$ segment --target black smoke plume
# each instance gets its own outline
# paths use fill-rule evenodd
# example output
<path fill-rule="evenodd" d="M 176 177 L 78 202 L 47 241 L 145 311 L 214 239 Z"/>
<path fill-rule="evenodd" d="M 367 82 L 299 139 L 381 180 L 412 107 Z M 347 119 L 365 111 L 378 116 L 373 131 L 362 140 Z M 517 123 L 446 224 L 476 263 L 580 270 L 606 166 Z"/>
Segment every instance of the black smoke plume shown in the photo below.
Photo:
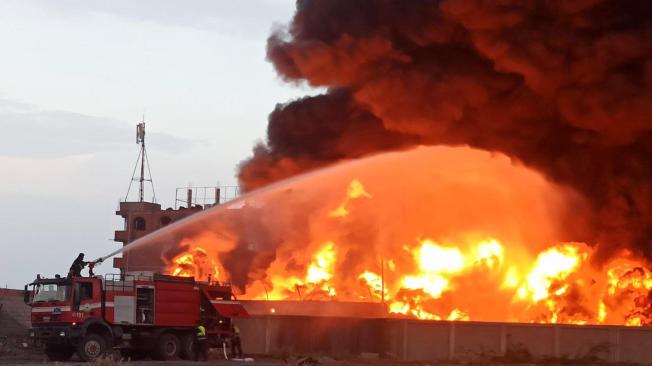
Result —
<path fill-rule="evenodd" d="M 268 57 L 284 80 L 328 88 L 324 95 L 303 98 L 277 107 L 270 115 L 267 142 L 256 147 L 252 158 L 242 164 L 239 177 L 242 187 L 249 189 L 342 159 L 419 144 L 465 145 L 503 153 L 545 174 L 549 179 L 573 187 L 587 198 L 594 211 L 592 235 L 576 239 L 598 244 L 603 258 L 624 247 L 651 258 L 652 250 L 652 1 L 642 0 L 298 0 L 296 13 L 288 27 L 269 36 Z"/>

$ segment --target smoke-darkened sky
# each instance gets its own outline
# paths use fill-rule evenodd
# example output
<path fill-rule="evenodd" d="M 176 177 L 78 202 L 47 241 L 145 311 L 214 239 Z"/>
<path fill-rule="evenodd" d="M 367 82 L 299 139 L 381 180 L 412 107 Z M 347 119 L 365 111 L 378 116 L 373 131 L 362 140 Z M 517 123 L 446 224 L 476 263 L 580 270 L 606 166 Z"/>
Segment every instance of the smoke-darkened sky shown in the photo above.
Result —
<path fill-rule="evenodd" d="M 243 165 L 239 178 L 248 189 L 335 161 L 417 143 L 464 145 L 503 153 L 537 170 L 555 182 L 570 186 L 585 196 L 592 204 L 594 227 L 587 236 L 574 239 L 598 245 L 603 257 L 615 253 L 615 249 L 628 248 L 648 257 L 652 256 L 652 41 L 652 2 L 645 0 L 610 0 L 554 1 L 418 0 L 300 1 L 290 26 L 272 34 L 268 42 L 268 57 L 285 80 L 329 88 L 329 93 L 278 106 L 271 116 L 268 128 L 268 144 L 257 146 L 254 157 Z"/>

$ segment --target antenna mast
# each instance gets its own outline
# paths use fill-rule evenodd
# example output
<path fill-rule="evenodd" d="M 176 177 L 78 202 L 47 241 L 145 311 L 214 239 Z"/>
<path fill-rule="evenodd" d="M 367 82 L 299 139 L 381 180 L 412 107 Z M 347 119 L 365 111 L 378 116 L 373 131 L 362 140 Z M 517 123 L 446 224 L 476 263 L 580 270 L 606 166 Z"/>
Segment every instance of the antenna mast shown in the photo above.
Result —
<path fill-rule="evenodd" d="M 140 148 L 136 163 L 125 199 L 127 202 L 132 182 L 139 181 L 139 189 L 138 202 L 144 202 L 144 194 L 145 188 L 144 186 L 146 181 L 150 182 L 152 187 L 153 201 L 155 204 L 156 199 L 152 177 L 147 155 L 145 140 L 145 127 L 144 114 L 143 117 L 142 122 L 137 124 L 136 143 L 140 145 Z M 140 176 L 136 178 L 136 170 L 140 164 Z M 146 178 L 145 171 L 145 166 L 147 166 L 147 171 L 149 174 L 149 178 Z"/>
<path fill-rule="evenodd" d="M 140 164 L 139 192 L 139 202 L 144 202 L 144 183 L 145 179 L 144 174 L 145 154 L 146 152 L 145 141 L 145 128 L 144 115 L 142 122 L 137 125 L 137 141 L 136 139 L 137 145 L 139 142 L 141 146 L 140 157 L 141 155 Z"/>

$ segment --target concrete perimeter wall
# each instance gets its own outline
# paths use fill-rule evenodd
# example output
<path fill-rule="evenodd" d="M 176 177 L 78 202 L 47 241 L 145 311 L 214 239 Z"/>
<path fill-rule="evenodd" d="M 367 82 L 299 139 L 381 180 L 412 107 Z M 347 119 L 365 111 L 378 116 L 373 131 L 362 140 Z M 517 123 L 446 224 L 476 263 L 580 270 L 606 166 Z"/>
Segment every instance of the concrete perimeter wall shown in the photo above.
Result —
<path fill-rule="evenodd" d="M 367 353 L 387 354 L 399 360 L 412 361 L 498 359 L 525 361 L 551 358 L 588 359 L 616 362 L 652 363 L 652 328 L 619 327 L 615 326 L 578 326 L 566 325 L 423 321 L 400 319 L 365 319 L 287 316 L 254 316 L 247 319 L 238 319 L 237 323 L 241 328 L 244 352 L 251 354 L 321 354 L 337 357 L 349 356 Z"/>

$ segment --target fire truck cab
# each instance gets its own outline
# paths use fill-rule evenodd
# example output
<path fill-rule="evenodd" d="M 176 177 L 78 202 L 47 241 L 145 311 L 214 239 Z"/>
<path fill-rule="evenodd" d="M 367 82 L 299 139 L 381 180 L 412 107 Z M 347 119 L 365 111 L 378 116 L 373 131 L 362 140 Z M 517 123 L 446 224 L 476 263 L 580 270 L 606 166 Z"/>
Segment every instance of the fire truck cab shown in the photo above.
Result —
<path fill-rule="evenodd" d="M 89 361 L 103 356 L 110 350 L 118 348 L 125 357 L 136 358 L 149 356 L 155 359 L 168 360 L 179 358 L 194 359 L 194 342 L 197 324 L 205 325 L 209 347 L 225 347 L 232 336 L 231 327 L 231 317 L 248 317 L 247 312 L 234 296 L 230 285 L 213 282 L 200 282 L 190 278 L 148 273 L 130 273 L 132 274 L 97 276 L 88 278 L 82 277 L 44 279 L 39 277 L 33 282 L 25 286 L 25 300 L 32 307 L 30 336 L 38 343 L 44 345 L 46 355 L 50 360 L 63 361 L 70 359 L 75 352 L 82 360 Z"/>

